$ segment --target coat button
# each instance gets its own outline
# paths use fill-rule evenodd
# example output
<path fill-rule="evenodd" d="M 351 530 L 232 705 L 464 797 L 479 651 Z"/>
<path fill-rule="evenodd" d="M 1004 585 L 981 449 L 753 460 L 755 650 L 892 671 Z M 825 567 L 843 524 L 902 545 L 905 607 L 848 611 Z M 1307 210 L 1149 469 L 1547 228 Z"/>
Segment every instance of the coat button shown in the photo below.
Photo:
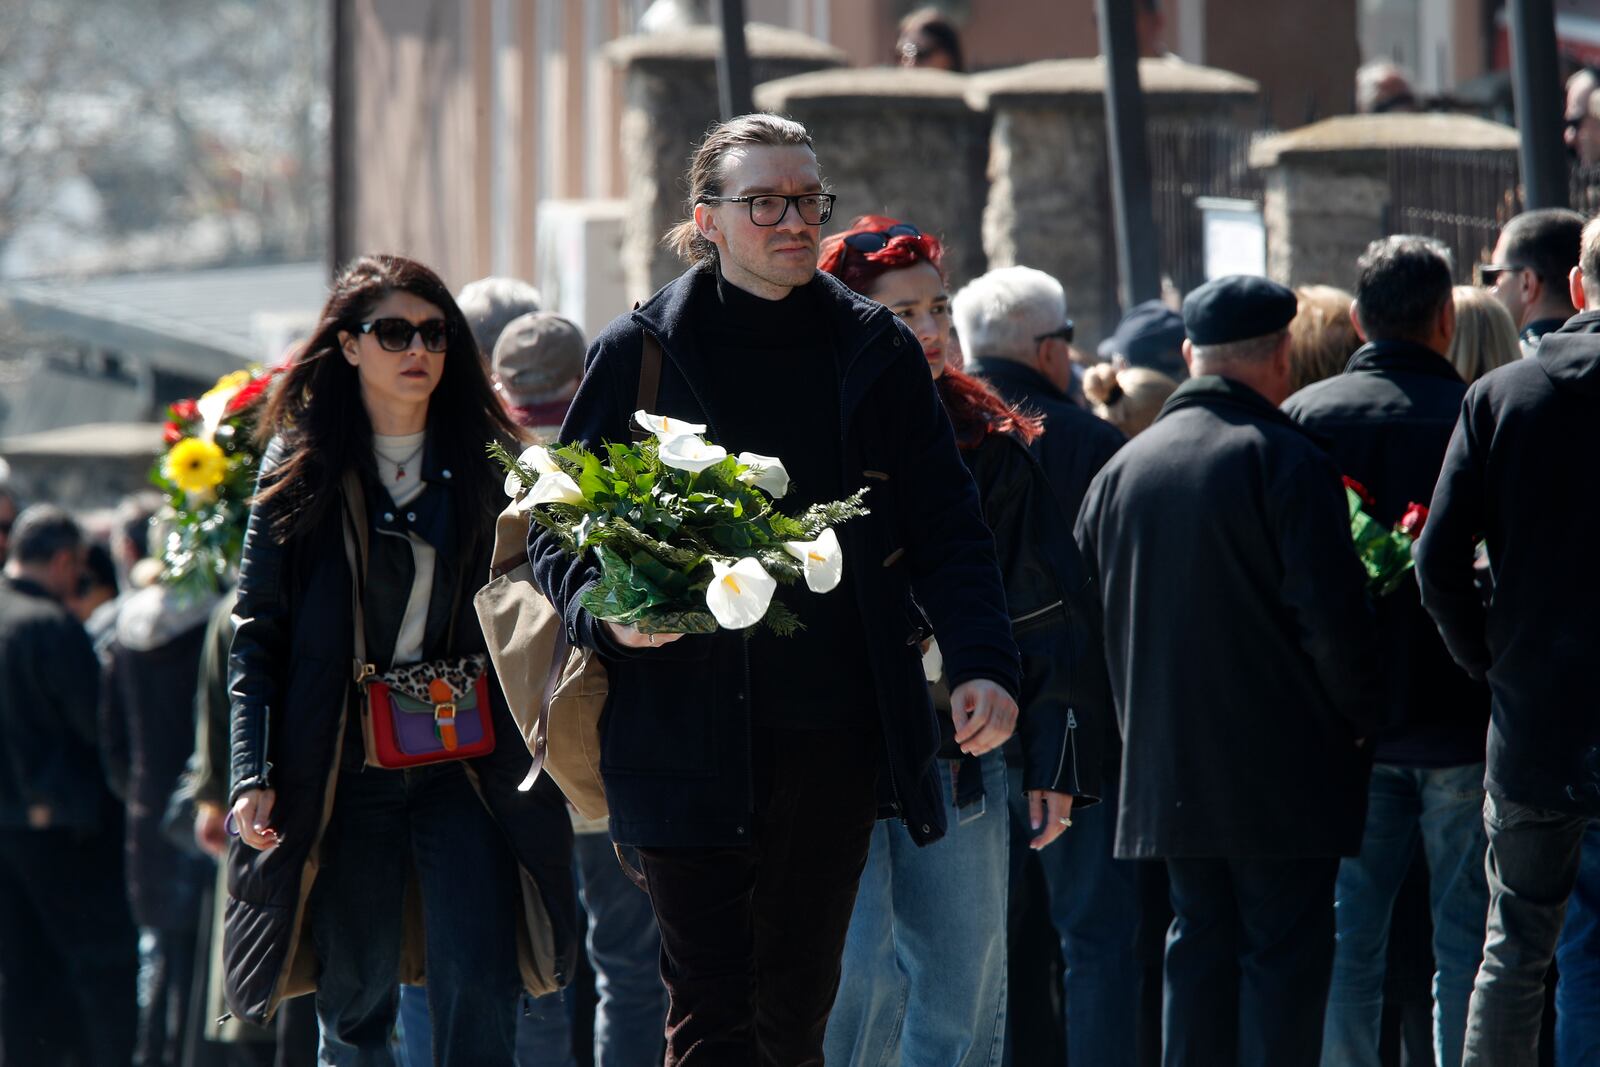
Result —
<path fill-rule="evenodd" d="M 745 829 L 742 825 L 735 828 L 738 835 L 745 835 Z"/>
<path fill-rule="evenodd" d="M 383 517 L 385 522 L 394 522 L 394 514 L 391 512 L 386 512 Z"/>
<path fill-rule="evenodd" d="M 448 480 L 452 478 L 452 473 L 449 469 L 445 469 L 441 471 L 441 477 Z"/>
<path fill-rule="evenodd" d="M 416 523 L 416 514 L 413 512 L 407 512 L 406 517 L 407 521 L 411 523 Z"/>
<path fill-rule="evenodd" d="M 922 833 L 927 834 L 931 833 L 931 824 L 922 824 L 921 829 Z"/>

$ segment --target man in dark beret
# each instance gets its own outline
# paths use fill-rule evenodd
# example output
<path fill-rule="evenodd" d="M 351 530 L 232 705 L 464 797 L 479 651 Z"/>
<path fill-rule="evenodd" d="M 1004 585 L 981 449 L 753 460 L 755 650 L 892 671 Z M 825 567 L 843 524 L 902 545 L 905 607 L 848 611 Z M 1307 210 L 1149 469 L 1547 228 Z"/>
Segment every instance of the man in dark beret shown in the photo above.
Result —
<path fill-rule="evenodd" d="M 1124 743 L 1116 855 L 1166 861 L 1175 916 L 1165 952 L 1164 1066 L 1230 1063 L 1316 1066 L 1335 943 L 1333 890 L 1340 857 L 1359 850 L 1369 762 L 1360 742 L 1378 723 L 1372 621 L 1339 473 L 1316 442 L 1277 409 L 1291 388 L 1287 327 L 1297 308 L 1293 291 L 1260 278 L 1232 276 L 1200 286 L 1184 302 L 1184 356 L 1194 377 L 1174 392 L 1155 423 L 1116 454 L 1092 483 L 1077 522 L 1077 537 L 1103 601 L 1108 664 Z"/>

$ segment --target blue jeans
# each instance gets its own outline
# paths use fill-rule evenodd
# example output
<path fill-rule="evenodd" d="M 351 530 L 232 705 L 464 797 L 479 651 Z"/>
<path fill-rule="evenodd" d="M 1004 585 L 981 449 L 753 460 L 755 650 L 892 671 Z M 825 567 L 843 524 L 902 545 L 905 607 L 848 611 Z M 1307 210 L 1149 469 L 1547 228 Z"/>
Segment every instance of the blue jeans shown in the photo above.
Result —
<path fill-rule="evenodd" d="M 1003 1048 L 1006 983 L 1006 906 L 1009 836 L 1006 769 L 1003 755 L 998 750 L 982 756 L 983 802 L 955 809 L 947 761 L 939 764 L 946 777 L 950 832 L 937 843 L 918 849 L 901 823 L 883 820 L 874 827 L 866 867 L 861 878 L 844 951 L 841 986 L 826 1030 L 825 1057 L 829 1066 L 882 1067 L 903 1063 L 910 1067 L 992 1067 L 999 1064 Z"/>
<path fill-rule="evenodd" d="M 1585 831 L 1577 881 L 1569 902 L 1556 957 L 1560 977 L 1556 992 L 1555 1061 L 1558 1067 L 1579 1067 L 1600 1063 L 1600 822 L 1595 822 Z"/>
<path fill-rule="evenodd" d="M 1485 799 L 1484 820 L 1489 842 L 1486 864 L 1490 897 L 1484 956 L 1471 998 L 1463 1067 L 1537 1067 L 1539 1038 L 1545 1003 L 1545 978 L 1560 938 L 1568 900 L 1578 880 L 1583 840 L 1594 833 L 1593 819 L 1519 804 L 1491 793 Z"/>
<path fill-rule="evenodd" d="M 1112 858 L 1119 802 L 1112 789 L 1101 803 L 1072 812 L 1073 825 L 1053 844 L 1038 854 L 1049 891 L 1050 915 L 1059 939 L 1064 967 L 1063 993 L 1068 1063 L 1115 1067 L 1134 1067 L 1141 992 L 1141 961 L 1135 947 L 1141 912 L 1141 883 L 1150 864 Z M 1026 827 L 1028 815 L 1018 772 L 1012 794 L 1012 817 Z"/>
<path fill-rule="evenodd" d="M 1429 874 L 1434 954 L 1434 1058 L 1439 1067 L 1459 1067 L 1472 987 L 1482 954 L 1489 895 L 1483 866 L 1488 842 L 1482 822 L 1484 763 L 1429 769 L 1379 764 L 1373 767 L 1361 853 L 1341 861 L 1335 893 L 1337 940 L 1324 1032 L 1321 1067 L 1380 1067 L 1379 1044 L 1389 932 L 1395 902 L 1420 838 Z"/>
<path fill-rule="evenodd" d="M 660 1062 L 667 993 L 660 977 L 660 937 L 648 895 L 630 881 L 620 866 L 608 833 L 579 833 L 574 838 L 576 878 L 588 922 L 587 950 L 596 974 L 597 1009 L 594 1024 L 594 1067 L 647 1067 Z M 574 1067 L 568 993 L 535 998 L 524 995 L 516 1042 L 517 1067 Z M 431 1029 L 422 989 L 402 987 L 400 1014 L 405 1067 L 428 1067 Z"/>
<path fill-rule="evenodd" d="M 597 1008 L 594 1024 L 594 1067 L 645 1067 L 660 1063 L 668 995 L 660 974 L 660 935 L 648 894 L 631 882 L 622 868 L 608 833 L 580 833 L 575 836 L 575 857 L 582 903 L 589 917 L 587 951 L 596 975 Z M 526 1067 L 544 1067 L 543 1061 L 519 1060 Z M 629 859 L 637 870 L 637 858 Z"/>
<path fill-rule="evenodd" d="M 321 970 L 314 1000 L 321 1034 L 321 1064 L 390 1067 L 395 1061 L 388 1041 L 396 1021 L 404 896 L 413 869 L 419 885 L 425 935 L 433 1062 L 440 1065 L 511 1065 L 520 982 L 514 929 L 520 913 L 517 870 L 504 838 L 459 765 L 451 763 L 401 771 L 366 769 L 340 772 L 332 814 L 323 845 L 323 864 L 312 891 L 309 922 Z"/>

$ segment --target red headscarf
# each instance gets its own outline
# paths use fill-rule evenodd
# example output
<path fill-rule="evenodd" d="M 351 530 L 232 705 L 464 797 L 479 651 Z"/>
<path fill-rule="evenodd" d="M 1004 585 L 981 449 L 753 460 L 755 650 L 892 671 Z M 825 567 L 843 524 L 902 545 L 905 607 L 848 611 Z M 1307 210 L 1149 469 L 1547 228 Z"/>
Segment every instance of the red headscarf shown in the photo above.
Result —
<path fill-rule="evenodd" d="M 885 216 L 866 215 L 856 218 L 848 229 L 822 241 L 818 268 L 833 275 L 854 291 L 866 295 L 881 276 L 925 261 L 941 271 L 942 243 L 931 234 L 898 234 L 890 237 L 884 248 L 866 253 L 850 247 L 844 239 L 857 233 L 883 233 L 901 222 Z M 1026 414 L 1008 404 L 984 381 L 947 366 L 935 383 L 956 431 L 958 444 L 964 449 L 975 448 L 990 432 L 1012 433 L 1029 444 L 1044 431 L 1041 417 Z"/>

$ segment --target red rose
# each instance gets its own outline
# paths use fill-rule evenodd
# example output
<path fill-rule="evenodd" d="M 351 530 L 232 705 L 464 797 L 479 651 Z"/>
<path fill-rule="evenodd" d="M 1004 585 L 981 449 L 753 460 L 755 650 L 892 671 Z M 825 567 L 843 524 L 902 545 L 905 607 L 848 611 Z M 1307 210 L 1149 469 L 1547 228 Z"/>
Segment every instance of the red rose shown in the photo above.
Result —
<path fill-rule="evenodd" d="M 1414 540 L 1420 537 L 1429 514 L 1429 509 L 1421 504 L 1412 502 L 1396 525 L 1396 530 Z"/>
<path fill-rule="evenodd" d="M 1345 487 L 1354 492 L 1360 497 L 1367 508 L 1376 507 L 1376 501 L 1363 484 L 1348 476 L 1344 476 L 1342 480 Z"/>
<path fill-rule="evenodd" d="M 200 417 L 195 399 L 183 399 L 172 404 L 170 408 L 170 414 L 175 421 L 182 422 L 191 422 L 196 420 Z"/>
<path fill-rule="evenodd" d="M 175 444 L 183 438 L 184 434 L 183 429 L 175 422 L 169 421 L 165 423 L 163 430 L 163 442 L 169 445 Z"/>

